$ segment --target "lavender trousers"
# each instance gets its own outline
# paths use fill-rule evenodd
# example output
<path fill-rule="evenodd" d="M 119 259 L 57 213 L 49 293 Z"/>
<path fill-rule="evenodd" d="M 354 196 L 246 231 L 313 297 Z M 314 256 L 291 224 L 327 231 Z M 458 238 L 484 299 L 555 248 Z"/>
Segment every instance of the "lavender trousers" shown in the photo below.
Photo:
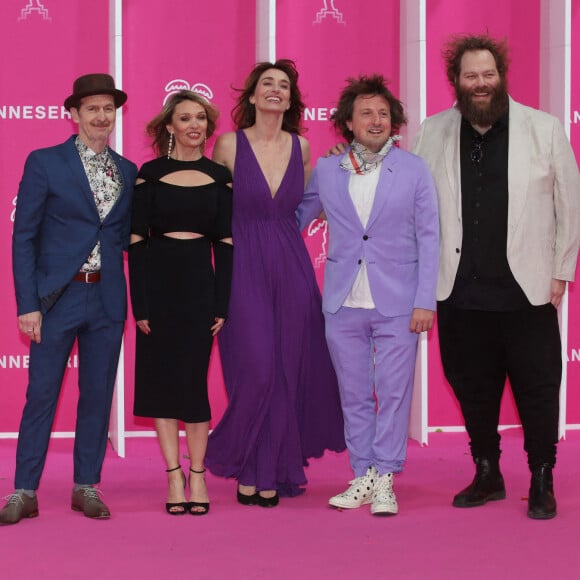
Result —
<path fill-rule="evenodd" d="M 398 473 L 402 471 L 406 455 L 410 409 L 413 387 L 418 335 L 409 331 L 410 315 L 395 317 L 385 317 L 375 309 L 368 309 L 342 307 L 335 313 L 324 312 L 328 347 L 338 379 L 341 401 L 345 424 L 345 437 L 351 464 L 355 477 L 364 476 L 369 466 L 375 465 L 380 475 L 391 472 Z"/>

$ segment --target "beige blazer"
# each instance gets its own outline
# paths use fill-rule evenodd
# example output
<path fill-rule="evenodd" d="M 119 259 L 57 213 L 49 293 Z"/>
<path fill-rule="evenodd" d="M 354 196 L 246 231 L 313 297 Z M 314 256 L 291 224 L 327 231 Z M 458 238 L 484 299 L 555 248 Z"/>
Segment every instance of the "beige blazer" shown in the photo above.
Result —
<path fill-rule="evenodd" d="M 520 104 L 509 98 L 508 209 L 507 259 L 514 276 L 533 305 L 549 303 L 551 296 L 551 279 L 573 281 L 580 242 L 580 178 L 574 154 L 559 120 L 551 115 Z M 440 263 L 437 293 L 437 300 L 447 299 L 452 291 L 460 259 L 462 243 L 461 178 L 460 173 L 460 137 L 461 115 L 456 108 L 451 108 L 426 119 L 422 124 L 412 150 L 426 160 L 434 177 L 438 195 L 440 227 Z"/>

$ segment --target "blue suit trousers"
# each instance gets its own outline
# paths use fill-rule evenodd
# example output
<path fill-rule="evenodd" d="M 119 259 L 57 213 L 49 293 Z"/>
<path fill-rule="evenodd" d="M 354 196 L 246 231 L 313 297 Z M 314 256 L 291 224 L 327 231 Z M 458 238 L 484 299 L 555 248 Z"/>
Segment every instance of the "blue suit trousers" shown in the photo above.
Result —
<path fill-rule="evenodd" d="M 40 343 L 31 342 L 29 366 L 29 381 L 19 433 L 16 462 L 15 489 L 37 489 L 44 466 L 48 445 L 64 374 L 74 342 L 78 341 L 79 378 L 78 385 L 79 389 L 74 448 L 74 483 L 79 484 L 95 484 L 99 482 L 107 443 L 109 419 L 124 323 L 111 320 L 106 316 L 101 294 L 101 283 L 88 284 L 72 281 L 50 311 L 43 316 Z"/>

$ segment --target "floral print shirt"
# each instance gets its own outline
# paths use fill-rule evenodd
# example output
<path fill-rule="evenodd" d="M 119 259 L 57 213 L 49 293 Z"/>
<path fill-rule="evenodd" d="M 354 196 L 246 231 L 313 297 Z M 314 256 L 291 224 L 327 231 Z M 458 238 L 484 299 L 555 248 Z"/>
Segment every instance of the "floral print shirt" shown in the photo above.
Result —
<path fill-rule="evenodd" d="M 115 204 L 122 188 L 122 180 L 118 169 L 109 152 L 108 146 L 100 153 L 96 153 L 84 144 L 77 135 L 75 143 L 85 170 L 94 198 L 99 215 L 102 223 Z M 101 261 L 100 242 L 97 242 L 80 271 L 98 271 L 101 267 Z"/>

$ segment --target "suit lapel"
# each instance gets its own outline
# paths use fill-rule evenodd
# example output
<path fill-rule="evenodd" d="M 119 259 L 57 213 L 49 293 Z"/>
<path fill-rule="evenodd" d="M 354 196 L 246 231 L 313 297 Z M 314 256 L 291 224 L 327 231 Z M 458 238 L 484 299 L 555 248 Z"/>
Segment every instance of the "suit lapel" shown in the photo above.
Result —
<path fill-rule="evenodd" d="M 81 159 L 75 144 L 75 135 L 65 143 L 65 155 L 66 161 L 70 168 L 71 172 L 78 184 L 92 211 L 98 216 L 98 211 L 95 203 L 93 194 Z"/>
<path fill-rule="evenodd" d="M 100 218 L 92 190 L 79 154 L 75 144 L 75 135 L 70 140 L 65 143 L 65 157 L 73 175 L 78 183 L 81 190 L 88 202 L 91 209 L 100 221 Z M 109 149 L 113 161 L 116 165 L 122 180 L 122 186 L 118 198 L 104 220 L 105 222 L 112 215 L 127 191 L 127 188 L 133 185 L 128 183 L 129 179 L 125 171 L 124 165 L 120 163 L 121 157 L 115 152 Z"/>
<path fill-rule="evenodd" d="M 377 218 L 381 213 L 388 198 L 391 193 L 393 181 L 395 179 L 398 153 L 399 152 L 394 146 L 384 159 L 381 165 L 380 174 L 375 193 L 373 204 L 367 225 L 367 230 L 371 227 Z"/>
<path fill-rule="evenodd" d="M 454 116 L 452 122 L 448 124 L 444 133 L 442 142 L 444 162 L 450 189 L 455 200 L 458 217 L 461 218 L 461 182 L 460 145 L 461 123 L 461 114 L 453 109 Z"/>
<path fill-rule="evenodd" d="M 340 205 L 346 213 L 353 216 L 352 223 L 357 223 L 362 230 L 362 226 L 355 207 L 349 190 L 350 172 L 343 169 L 337 164 L 336 169 L 337 170 L 336 177 L 336 186 L 335 190 L 338 196 L 338 201 Z"/>
<path fill-rule="evenodd" d="M 522 214 L 525 205 L 530 173 L 530 160 L 529 149 L 531 141 L 529 137 L 530 128 L 529 121 L 524 109 L 510 98 L 509 107 L 509 135 L 508 168 L 508 234 L 518 222 Z"/>
<path fill-rule="evenodd" d="M 129 184 L 129 179 L 124 169 L 125 169 L 124 164 L 121 163 L 121 157 L 116 152 L 109 148 L 109 152 L 117 168 L 122 181 L 120 190 L 119 194 L 115 203 L 107 215 L 104 220 L 105 222 L 114 213 L 116 209 L 119 205 L 123 197 L 127 193 L 127 188 L 134 184 Z"/>

